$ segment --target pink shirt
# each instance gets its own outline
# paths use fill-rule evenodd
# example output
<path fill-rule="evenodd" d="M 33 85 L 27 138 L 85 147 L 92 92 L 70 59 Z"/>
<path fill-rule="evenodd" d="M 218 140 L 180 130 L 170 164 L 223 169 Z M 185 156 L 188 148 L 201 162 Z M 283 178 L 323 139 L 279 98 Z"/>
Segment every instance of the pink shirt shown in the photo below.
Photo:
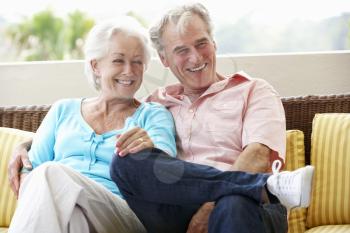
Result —
<path fill-rule="evenodd" d="M 183 94 L 183 87 L 179 84 L 171 85 L 167 87 L 158 89 L 146 100 L 159 102 L 166 106 L 171 112 L 174 118 L 176 127 L 177 140 L 178 158 L 191 162 L 212 166 L 221 170 L 228 170 L 232 165 L 240 154 L 247 145 L 254 142 L 262 143 L 272 149 L 271 160 L 275 159 L 279 157 L 284 160 L 286 138 L 285 113 L 278 93 L 264 80 L 251 78 L 243 72 L 239 72 L 230 77 L 211 85 L 201 97 L 192 103 L 188 97 Z"/>

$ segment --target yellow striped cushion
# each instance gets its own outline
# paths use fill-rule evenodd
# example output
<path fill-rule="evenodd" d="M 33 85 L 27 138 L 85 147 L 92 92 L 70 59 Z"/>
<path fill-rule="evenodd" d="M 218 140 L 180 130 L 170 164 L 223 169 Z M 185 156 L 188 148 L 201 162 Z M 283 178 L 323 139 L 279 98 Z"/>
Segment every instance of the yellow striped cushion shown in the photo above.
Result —
<path fill-rule="evenodd" d="M 305 162 L 304 135 L 302 131 L 298 130 L 288 130 L 287 132 L 286 153 L 285 166 L 285 170 L 291 171 L 301 167 L 305 166 Z M 299 209 L 293 210 L 289 213 L 288 222 L 288 233 L 297 233 L 305 231 L 306 219 L 306 209 L 302 208 L 304 209 Z"/>
<path fill-rule="evenodd" d="M 309 228 L 322 225 L 345 224 L 350 224 L 350 114 L 346 113 L 330 114 L 317 114 L 313 121 L 313 125 L 311 141 L 311 162 L 315 167 L 315 172 L 314 177 L 311 203 L 307 215 L 307 225 Z"/>
<path fill-rule="evenodd" d="M 349 233 L 350 231 L 350 225 L 329 225 L 325 226 L 322 226 L 316 227 L 306 231 L 306 233 Z"/>
<path fill-rule="evenodd" d="M 26 138 L 31 137 L 32 133 L 15 129 L 6 128 L 0 127 L 0 227 L 8 227 L 10 223 L 11 218 L 14 212 L 16 204 L 16 199 L 13 193 L 10 188 L 8 181 L 7 170 L 7 165 L 12 154 L 13 149 L 15 146 Z"/>
<path fill-rule="evenodd" d="M 1 228 L 0 226 L 0 233 L 7 233 L 8 232 L 8 228 Z"/>

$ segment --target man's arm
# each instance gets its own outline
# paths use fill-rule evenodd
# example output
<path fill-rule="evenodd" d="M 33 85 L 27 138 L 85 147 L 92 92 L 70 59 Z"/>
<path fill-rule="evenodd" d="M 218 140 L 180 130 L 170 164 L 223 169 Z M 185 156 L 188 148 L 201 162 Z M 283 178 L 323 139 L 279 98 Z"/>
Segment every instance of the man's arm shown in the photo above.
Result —
<path fill-rule="evenodd" d="M 271 149 L 264 145 L 259 143 L 252 143 L 247 146 L 246 147 L 238 157 L 234 164 L 233 163 L 232 170 L 235 171 L 242 171 L 254 173 L 264 173 L 269 171 L 270 167 L 270 161 Z"/>
<path fill-rule="evenodd" d="M 233 165 L 232 168 L 233 171 L 242 171 L 254 173 L 263 172 L 267 172 L 270 167 L 270 159 L 271 149 L 264 145 L 259 143 L 251 143 L 246 147 L 238 157 L 238 158 Z M 201 207 L 192 218 L 190 223 L 188 227 L 187 233 L 204 233 L 208 232 L 208 223 L 210 214 L 216 205 L 212 202 L 207 202 L 201 206 Z"/>
<path fill-rule="evenodd" d="M 32 139 L 29 140 L 24 142 L 20 144 L 16 147 L 14 151 L 11 159 L 8 165 L 8 174 L 9 182 L 11 187 L 17 198 L 21 180 L 25 176 L 21 176 L 20 172 L 23 166 L 25 169 L 30 170 L 32 169 L 32 165 L 29 159 L 28 155 L 28 151 L 30 148 L 32 144 Z"/>

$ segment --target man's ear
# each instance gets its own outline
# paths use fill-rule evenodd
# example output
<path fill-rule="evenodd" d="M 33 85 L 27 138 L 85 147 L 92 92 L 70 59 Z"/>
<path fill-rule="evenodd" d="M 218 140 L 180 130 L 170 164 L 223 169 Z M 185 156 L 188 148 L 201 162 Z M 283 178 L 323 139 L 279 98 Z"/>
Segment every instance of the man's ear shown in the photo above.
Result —
<path fill-rule="evenodd" d="M 100 76 L 100 73 L 97 60 L 95 59 L 94 59 L 90 61 L 90 64 L 92 68 L 93 72 L 96 76 Z"/>
<path fill-rule="evenodd" d="M 165 67 L 169 67 L 169 65 L 166 57 L 165 56 L 164 51 L 160 51 L 162 52 L 158 52 L 158 55 L 162 63 Z"/>
<path fill-rule="evenodd" d="M 217 50 L 217 46 L 215 41 L 213 39 L 213 42 L 214 46 L 216 52 Z"/>

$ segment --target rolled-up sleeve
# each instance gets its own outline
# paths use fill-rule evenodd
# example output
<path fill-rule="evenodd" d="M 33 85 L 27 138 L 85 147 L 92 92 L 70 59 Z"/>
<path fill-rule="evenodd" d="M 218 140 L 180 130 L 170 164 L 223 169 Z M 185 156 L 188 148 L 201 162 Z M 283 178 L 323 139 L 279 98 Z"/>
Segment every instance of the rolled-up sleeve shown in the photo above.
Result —
<path fill-rule="evenodd" d="M 275 157 L 277 156 L 284 160 L 286 147 L 286 126 L 284 109 L 279 95 L 266 81 L 258 79 L 253 87 L 250 91 L 246 102 L 245 111 L 243 119 L 242 136 L 242 146 L 244 147 L 251 143 L 257 142 L 266 145 L 273 151 L 271 156 Z"/>

